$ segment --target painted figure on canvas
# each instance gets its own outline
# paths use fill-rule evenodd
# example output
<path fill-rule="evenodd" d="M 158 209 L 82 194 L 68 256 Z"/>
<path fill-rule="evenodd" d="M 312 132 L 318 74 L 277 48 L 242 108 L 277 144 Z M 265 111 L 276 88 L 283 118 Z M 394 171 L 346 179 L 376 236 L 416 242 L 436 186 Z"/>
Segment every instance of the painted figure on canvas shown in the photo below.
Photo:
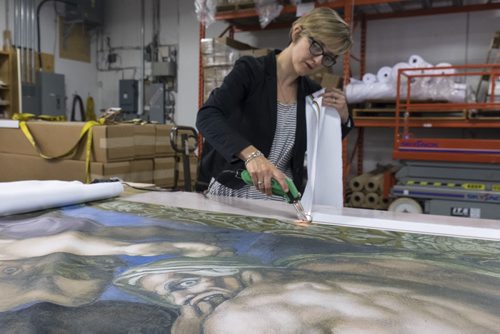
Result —
<path fill-rule="evenodd" d="M 320 255 L 298 256 L 278 261 L 274 267 L 238 258 L 179 259 L 167 260 L 131 269 L 116 279 L 115 284 L 127 291 L 160 305 L 169 306 L 176 305 L 180 310 L 180 315 L 173 327 L 173 333 L 233 333 L 236 327 L 240 333 L 283 333 L 360 331 L 366 333 L 375 333 L 427 332 L 437 328 L 444 332 L 452 333 L 457 330 L 493 332 L 499 322 L 498 311 L 488 309 L 488 303 L 500 299 L 500 293 L 489 294 L 492 288 L 500 292 L 498 279 L 490 277 L 488 273 L 464 271 L 460 266 L 450 267 L 442 263 L 374 254 L 370 256 L 345 255 L 331 256 Z M 454 276 L 465 278 L 456 286 L 441 283 L 439 277 Z M 461 284 L 465 284 L 470 291 L 463 293 Z"/>

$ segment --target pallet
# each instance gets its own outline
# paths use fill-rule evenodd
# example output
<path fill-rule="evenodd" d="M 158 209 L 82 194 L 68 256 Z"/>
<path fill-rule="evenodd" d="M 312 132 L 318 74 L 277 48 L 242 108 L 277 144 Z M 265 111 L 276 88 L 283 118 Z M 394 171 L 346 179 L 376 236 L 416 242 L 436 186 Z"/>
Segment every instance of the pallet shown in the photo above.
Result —
<path fill-rule="evenodd" d="M 243 1 L 245 2 L 233 3 L 224 3 L 218 4 L 216 8 L 218 13 L 219 12 L 237 11 L 240 10 L 251 9 L 255 8 L 255 3 L 252 1 Z"/>
<path fill-rule="evenodd" d="M 395 109 L 396 107 L 396 101 L 394 100 L 366 100 L 366 101 L 360 104 L 358 104 L 361 108 L 365 109 L 380 108 L 384 108 Z M 448 103 L 448 101 L 444 100 L 413 100 L 409 102 L 413 105 L 425 103 Z M 401 104 L 404 105 L 407 101 L 405 100 L 401 100 Z"/>
<path fill-rule="evenodd" d="M 414 111 L 410 113 L 409 119 L 428 120 L 465 120 L 467 116 L 465 108 L 464 110 L 442 111 Z M 396 112 L 395 108 L 353 108 L 353 116 L 354 120 L 392 120 L 396 117 Z M 404 118 L 404 112 L 400 111 L 400 119 Z"/>
<path fill-rule="evenodd" d="M 500 120 L 500 110 L 482 110 L 484 111 L 478 110 L 480 111 L 474 110 L 469 110 L 467 116 L 468 119 L 475 120 Z"/>

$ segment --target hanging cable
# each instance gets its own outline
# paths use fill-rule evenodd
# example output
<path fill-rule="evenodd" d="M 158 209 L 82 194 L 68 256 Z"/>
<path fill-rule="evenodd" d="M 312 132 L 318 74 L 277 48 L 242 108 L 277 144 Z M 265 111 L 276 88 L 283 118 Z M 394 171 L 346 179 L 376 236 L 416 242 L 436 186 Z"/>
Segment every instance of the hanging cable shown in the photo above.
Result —
<path fill-rule="evenodd" d="M 73 2 L 64 0 L 43 0 L 37 7 L 36 21 L 37 27 L 37 43 L 39 66 L 40 70 L 44 69 L 43 68 L 42 60 L 41 47 L 41 42 L 40 23 L 40 12 L 41 8 L 46 2 L 51 1 L 60 2 L 73 6 L 77 6 L 77 4 Z"/>
<path fill-rule="evenodd" d="M 81 121 L 85 121 L 86 120 L 85 118 L 83 102 L 82 98 L 77 94 L 75 94 L 73 98 L 72 105 L 71 113 L 70 117 L 70 121 L 76 121 L 75 116 L 75 111 L 77 103 L 78 103 L 80 114 L 80 119 Z"/>

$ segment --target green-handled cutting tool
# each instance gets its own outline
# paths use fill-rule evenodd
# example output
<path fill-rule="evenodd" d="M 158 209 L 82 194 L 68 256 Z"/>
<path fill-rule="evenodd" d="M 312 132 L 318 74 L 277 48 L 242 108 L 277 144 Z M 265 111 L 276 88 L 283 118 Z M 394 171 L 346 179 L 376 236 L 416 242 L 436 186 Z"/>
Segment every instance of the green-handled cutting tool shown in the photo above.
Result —
<path fill-rule="evenodd" d="M 271 182 L 272 188 L 272 194 L 279 196 L 284 197 L 287 202 L 293 205 L 296 210 L 298 218 L 303 221 L 311 222 L 312 220 L 311 216 L 305 213 L 305 211 L 300 201 L 301 193 L 297 189 L 294 183 L 290 178 L 286 178 L 286 182 L 290 191 L 285 192 L 279 183 L 273 178 Z M 242 180 L 248 185 L 254 185 L 251 176 L 247 170 L 241 170 L 237 172 L 237 176 Z"/>

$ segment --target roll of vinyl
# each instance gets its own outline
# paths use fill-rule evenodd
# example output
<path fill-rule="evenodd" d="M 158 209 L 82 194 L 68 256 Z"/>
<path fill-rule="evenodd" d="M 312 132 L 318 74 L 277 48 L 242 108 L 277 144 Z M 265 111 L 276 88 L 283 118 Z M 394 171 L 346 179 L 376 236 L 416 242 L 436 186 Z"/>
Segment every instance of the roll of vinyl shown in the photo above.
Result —
<path fill-rule="evenodd" d="M 109 182 L 93 184 L 83 184 L 77 181 L 17 181 L 13 182 L 0 182 L 0 216 L 22 213 L 74 204 L 83 203 L 88 201 L 99 200 L 117 196 L 123 191 L 123 185 L 119 182 Z"/>
<path fill-rule="evenodd" d="M 364 193 L 360 192 L 353 192 L 351 196 L 351 205 L 354 207 L 362 207 L 364 201 L 365 195 Z"/>
<path fill-rule="evenodd" d="M 408 62 L 411 67 L 431 67 L 432 65 L 423 59 L 424 58 L 418 55 L 411 55 Z"/>
<path fill-rule="evenodd" d="M 381 201 L 380 199 L 378 206 L 374 209 L 381 210 L 387 210 L 389 206 L 390 200 L 386 198 L 382 198 L 381 196 Z"/>
<path fill-rule="evenodd" d="M 391 81 L 395 83 L 397 83 L 398 74 L 398 70 L 401 69 L 406 69 L 411 67 L 408 63 L 404 62 L 400 62 L 396 64 L 391 68 Z M 407 78 L 407 76 L 405 75 L 401 75 L 401 82 L 406 82 Z M 407 72 L 402 72 L 405 73 Z"/>
<path fill-rule="evenodd" d="M 353 192 L 355 192 L 362 191 L 371 176 L 370 174 L 366 173 L 358 176 L 354 177 L 349 181 L 349 185 Z"/>
<path fill-rule="evenodd" d="M 372 192 L 368 192 L 370 193 L 366 193 L 363 203 L 363 207 L 367 208 L 371 208 L 374 209 L 378 207 L 380 203 L 381 199 L 381 197 L 379 194 Z"/>
<path fill-rule="evenodd" d="M 383 189 L 384 177 L 384 173 L 380 173 L 370 177 L 367 182 L 365 187 L 368 192 L 377 192 L 377 191 L 381 192 Z"/>
<path fill-rule="evenodd" d="M 433 71 L 438 74 L 452 74 L 456 73 L 456 69 L 454 68 L 450 68 L 446 69 L 439 69 Z M 440 63 L 434 66 L 437 67 L 448 67 L 452 66 L 451 64 L 447 63 Z"/>
<path fill-rule="evenodd" d="M 392 68 L 388 66 L 384 66 L 380 68 L 377 73 L 377 80 L 378 82 L 387 83 L 391 81 L 391 78 Z"/>
<path fill-rule="evenodd" d="M 371 84 L 377 82 L 377 78 L 375 74 L 369 73 L 365 73 L 363 76 L 362 81 L 366 84 Z"/>
<path fill-rule="evenodd" d="M 395 91 L 393 83 L 384 83 L 374 82 L 376 83 L 368 84 L 363 83 L 361 84 L 348 84 L 345 88 L 345 92 L 348 103 L 358 103 L 363 102 L 367 100 L 371 100 L 394 99 L 395 95 Z"/>
<path fill-rule="evenodd" d="M 454 89 L 457 90 L 463 90 L 463 91 L 467 90 L 467 84 L 463 83 L 454 83 L 453 86 Z"/>
<path fill-rule="evenodd" d="M 416 200 L 409 198 L 402 197 L 397 199 L 391 203 L 388 209 L 389 211 L 405 213 L 421 213 L 423 212 L 422 208 L 418 202 Z"/>

